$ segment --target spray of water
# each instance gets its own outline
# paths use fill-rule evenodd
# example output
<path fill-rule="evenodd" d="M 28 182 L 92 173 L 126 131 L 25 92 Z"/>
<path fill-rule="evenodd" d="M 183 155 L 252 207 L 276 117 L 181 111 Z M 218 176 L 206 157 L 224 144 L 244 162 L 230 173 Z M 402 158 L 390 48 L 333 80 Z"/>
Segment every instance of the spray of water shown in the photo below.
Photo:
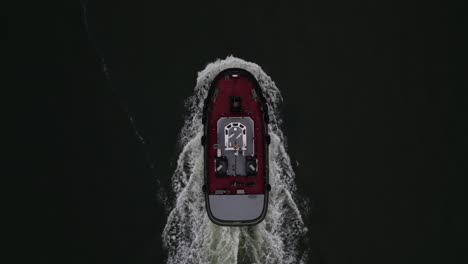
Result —
<path fill-rule="evenodd" d="M 176 169 L 172 177 L 172 186 L 176 199 L 172 205 L 162 236 L 163 242 L 168 254 L 167 264 L 198 263 L 305 263 L 307 257 L 298 248 L 299 241 L 303 238 L 307 230 L 304 224 L 299 210 L 293 198 L 295 192 L 294 175 L 289 156 L 286 151 L 284 144 L 284 136 L 280 128 L 281 120 L 278 111 L 278 107 L 282 100 L 281 93 L 269 76 L 256 64 L 234 57 L 230 56 L 223 60 L 218 60 L 207 65 L 205 69 L 199 72 L 193 95 L 186 100 L 186 106 L 188 114 L 180 135 L 181 152 L 179 156 Z M 225 68 L 242 68 L 252 73 L 256 77 L 267 100 L 270 117 L 270 122 L 268 129 L 271 136 L 271 143 L 269 147 L 270 183 L 272 187 L 266 219 L 258 225 L 247 227 L 224 227 L 213 224 L 209 219 L 205 210 L 204 196 L 202 191 L 203 179 L 203 149 L 200 143 L 203 132 L 202 117 L 203 101 L 206 97 L 211 82 L 218 73 Z"/>

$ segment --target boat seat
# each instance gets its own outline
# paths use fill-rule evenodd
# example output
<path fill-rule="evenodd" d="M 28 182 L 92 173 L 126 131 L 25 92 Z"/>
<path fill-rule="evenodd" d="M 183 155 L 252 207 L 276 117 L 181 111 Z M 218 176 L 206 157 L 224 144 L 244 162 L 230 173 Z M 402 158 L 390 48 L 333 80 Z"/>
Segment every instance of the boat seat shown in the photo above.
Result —
<path fill-rule="evenodd" d="M 228 164 L 228 160 L 226 156 L 222 156 L 220 157 L 216 157 L 215 162 L 215 171 L 217 176 L 227 176 Z"/>
<path fill-rule="evenodd" d="M 245 156 L 246 162 L 245 161 L 246 170 L 246 174 L 249 176 L 255 176 L 257 173 L 257 162 L 256 158 L 251 156 L 247 156 L 246 158 Z"/>

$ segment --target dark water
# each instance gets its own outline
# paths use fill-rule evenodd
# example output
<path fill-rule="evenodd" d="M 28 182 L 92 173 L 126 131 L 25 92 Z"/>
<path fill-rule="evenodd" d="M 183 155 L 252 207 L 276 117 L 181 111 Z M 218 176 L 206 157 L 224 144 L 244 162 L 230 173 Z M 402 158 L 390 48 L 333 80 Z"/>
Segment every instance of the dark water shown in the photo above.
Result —
<path fill-rule="evenodd" d="M 466 216 L 461 209 L 465 195 L 462 180 L 451 176 L 460 175 L 463 161 L 459 152 L 449 150 L 459 143 L 452 137 L 466 135 L 466 126 L 451 125 L 451 117 L 462 99 L 452 100 L 448 88 L 466 85 L 454 48 L 464 46 L 452 23 L 464 23 L 454 7 L 427 3 L 423 5 L 359 3 L 354 2 L 250 3 L 174 3 L 101 1 L 64 6 L 44 6 L 48 13 L 35 12 L 34 7 L 25 17 L 25 26 L 17 32 L 24 49 L 17 53 L 21 63 L 17 70 L 28 75 L 20 78 L 19 84 L 30 89 L 18 91 L 17 113 L 19 162 L 14 163 L 18 175 L 35 175 L 32 186 L 15 185 L 9 190 L 15 235 L 10 245 L 11 253 L 10 263 L 161 263 L 166 254 L 161 245 L 161 235 L 168 213 L 161 201 L 160 191 L 169 187 L 180 148 L 176 142 L 184 120 L 184 100 L 192 94 L 198 72 L 210 62 L 231 54 L 256 63 L 275 81 L 284 98 L 281 111 L 288 149 L 296 174 L 297 196 L 308 231 L 308 239 L 301 249 L 309 252 L 309 263 L 462 263 L 464 244 L 457 242 L 465 231 Z M 105 61 L 108 78 L 103 70 L 102 57 Z M 86 7 L 87 28 L 82 7 Z"/>

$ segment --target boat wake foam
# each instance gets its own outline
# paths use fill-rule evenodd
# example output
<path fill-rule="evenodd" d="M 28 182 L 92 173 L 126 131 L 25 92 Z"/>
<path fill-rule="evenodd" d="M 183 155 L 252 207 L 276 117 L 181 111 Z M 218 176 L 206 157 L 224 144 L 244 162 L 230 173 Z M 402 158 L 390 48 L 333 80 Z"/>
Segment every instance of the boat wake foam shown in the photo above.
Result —
<path fill-rule="evenodd" d="M 284 144 L 284 135 L 280 128 L 281 120 L 279 116 L 278 107 L 282 100 L 281 93 L 269 76 L 256 64 L 229 55 L 226 59 L 208 64 L 204 70 L 198 73 L 197 83 L 192 96 L 187 99 L 185 104 L 188 114 L 180 134 L 179 142 L 182 147 L 172 179 L 172 190 L 177 198 L 171 206 L 167 222 L 162 234 L 163 243 L 168 253 L 167 264 L 196 263 L 305 263 L 307 255 L 298 249 L 299 242 L 304 238 L 307 231 L 296 203 L 293 198 L 296 189 L 294 182 L 294 172 Z M 269 147 L 270 179 L 271 188 L 268 210 L 265 220 L 256 226 L 233 227 L 217 226 L 210 221 L 205 210 L 204 192 L 202 192 L 204 159 L 201 138 L 203 134 L 202 116 L 203 102 L 207 95 L 211 82 L 218 73 L 227 68 L 242 68 L 253 74 L 259 83 L 267 101 L 270 117 L 270 123 L 268 129 L 271 136 L 271 143 Z"/>

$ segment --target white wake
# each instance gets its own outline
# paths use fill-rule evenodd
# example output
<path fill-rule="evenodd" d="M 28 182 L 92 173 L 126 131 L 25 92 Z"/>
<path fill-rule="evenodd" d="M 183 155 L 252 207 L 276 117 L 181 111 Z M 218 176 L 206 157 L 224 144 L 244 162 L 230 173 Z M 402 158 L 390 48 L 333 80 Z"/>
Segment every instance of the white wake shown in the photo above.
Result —
<path fill-rule="evenodd" d="M 172 177 L 172 187 L 176 198 L 169 215 L 162 236 L 163 242 L 168 254 L 167 264 L 193 263 L 304 263 L 307 257 L 298 250 L 299 241 L 307 231 L 297 206 L 292 197 L 295 193 L 294 174 L 289 157 L 285 149 L 283 132 L 279 129 L 281 122 L 277 108 L 282 100 L 281 93 L 269 76 L 255 63 L 247 62 L 241 59 L 230 56 L 223 60 L 218 60 L 207 65 L 205 69 L 198 73 L 197 83 L 192 96 L 186 101 L 187 117 L 180 135 L 180 143 L 183 147 L 178 159 L 177 167 Z M 223 227 L 213 224 L 209 219 L 205 210 L 204 196 L 202 191 L 203 179 L 203 149 L 200 143 L 203 132 L 202 117 L 203 102 L 207 94 L 211 81 L 222 70 L 233 67 L 246 69 L 256 77 L 267 100 L 270 117 L 270 122 L 268 129 L 271 136 L 271 143 L 269 147 L 270 177 L 270 182 L 272 189 L 270 193 L 268 210 L 265 220 L 260 224 L 249 227 Z"/>

